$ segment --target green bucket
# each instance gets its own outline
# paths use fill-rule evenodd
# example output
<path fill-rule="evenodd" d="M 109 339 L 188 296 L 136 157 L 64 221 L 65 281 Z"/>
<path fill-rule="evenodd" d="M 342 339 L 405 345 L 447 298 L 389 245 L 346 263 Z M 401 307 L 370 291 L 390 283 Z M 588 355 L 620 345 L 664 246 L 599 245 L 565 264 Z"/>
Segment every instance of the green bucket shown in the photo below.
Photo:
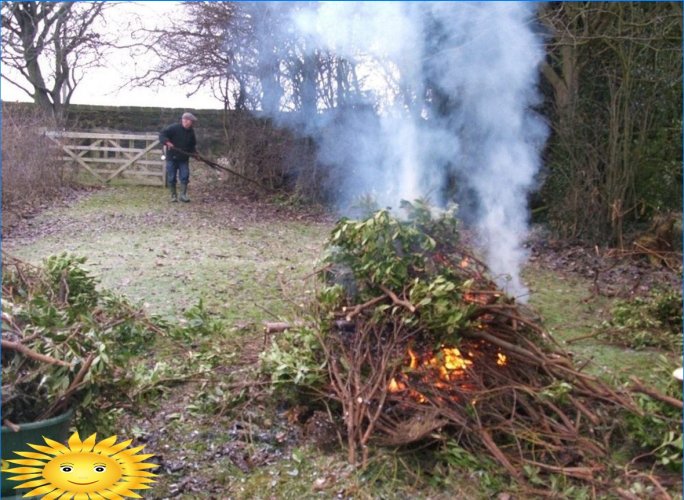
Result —
<path fill-rule="evenodd" d="M 23 458 L 13 452 L 18 451 L 36 451 L 27 444 L 46 445 L 43 436 L 62 443 L 66 442 L 68 436 L 70 423 L 73 416 L 73 409 L 53 418 L 25 424 L 20 424 L 18 432 L 2 425 L 1 436 L 1 454 L 3 465 L 7 459 L 18 459 Z M 13 488 L 22 482 L 7 480 L 13 475 L 2 472 L 1 477 L 1 499 L 7 499 L 14 498 L 14 494 L 19 496 L 22 492 Z"/>

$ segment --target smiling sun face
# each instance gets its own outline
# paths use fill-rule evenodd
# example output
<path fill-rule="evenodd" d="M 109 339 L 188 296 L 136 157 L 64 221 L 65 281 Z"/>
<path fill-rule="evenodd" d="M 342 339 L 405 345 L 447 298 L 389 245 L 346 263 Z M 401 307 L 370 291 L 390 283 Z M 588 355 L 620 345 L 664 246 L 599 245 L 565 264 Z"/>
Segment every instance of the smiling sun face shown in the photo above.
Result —
<path fill-rule="evenodd" d="M 112 436 L 97 443 L 95 433 L 82 442 L 77 432 L 68 439 L 68 447 L 47 438 L 43 438 L 48 446 L 29 444 L 30 447 L 40 452 L 14 452 L 26 459 L 7 460 L 21 467 L 3 469 L 5 473 L 16 475 L 7 479 L 14 481 L 27 481 L 14 488 L 34 488 L 24 496 L 35 496 L 44 495 L 43 499 L 55 499 L 64 494 L 77 494 L 77 498 L 90 499 L 134 497 L 141 498 L 133 489 L 146 489 L 156 475 L 145 470 L 158 466 L 143 461 L 154 455 L 137 455 L 143 447 L 127 449 L 130 440 L 116 444 L 116 436 Z"/>
<path fill-rule="evenodd" d="M 82 453 L 70 453 L 54 458 L 45 465 L 42 476 L 58 489 L 75 493 L 91 493 L 109 489 L 116 484 L 123 474 L 122 468 L 114 459 L 95 453 Z"/>

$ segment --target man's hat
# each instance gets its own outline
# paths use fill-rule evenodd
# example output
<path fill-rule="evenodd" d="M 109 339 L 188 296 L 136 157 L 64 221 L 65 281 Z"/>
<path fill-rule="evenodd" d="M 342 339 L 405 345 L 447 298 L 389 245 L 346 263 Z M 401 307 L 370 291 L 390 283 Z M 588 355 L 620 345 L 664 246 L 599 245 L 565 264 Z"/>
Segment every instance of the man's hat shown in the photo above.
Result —
<path fill-rule="evenodd" d="M 190 120 L 194 122 L 198 120 L 197 119 L 192 113 L 186 112 L 182 114 L 182 119 L 186 119 Z"/>

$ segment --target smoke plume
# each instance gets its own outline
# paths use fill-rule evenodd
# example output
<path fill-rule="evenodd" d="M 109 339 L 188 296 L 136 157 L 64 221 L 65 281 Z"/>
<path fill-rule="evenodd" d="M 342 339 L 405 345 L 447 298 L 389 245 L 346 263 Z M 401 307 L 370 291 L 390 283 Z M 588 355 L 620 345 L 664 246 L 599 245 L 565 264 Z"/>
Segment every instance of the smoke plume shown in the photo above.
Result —
<path fill-rule="evenodd" d="M 540 164 L 539 153 L 548 132 L 542 119 L 531 110 L 538 102 L 537 89 L 538 67 L 544 55 L 542 43 L 532 30 L 535 4 L 525 2 L 332 2 L 301 5 L 288 11 L 292 17 L 287 29 L 296 31 L 308 50 L 329 51 L 355 63 L 367 90 L 346 111 L 326 120 L 319 115 L 304 119 L 305 132 L 316 139 L 320 161 L 340 174 L 335 179 L 336 201 L 343 214 L 364 194 L 370 194 L 381 206 L 398 207 L 401 200 L 423 197 L 438 205 L 457 201 L 460 215 L 475 227 L 486 261 L 501 286 L 514 295 L 524 295 L 526 290 L 518 275 L 527 255 L 522 244 L 528 231 L 527 198 Z"/>

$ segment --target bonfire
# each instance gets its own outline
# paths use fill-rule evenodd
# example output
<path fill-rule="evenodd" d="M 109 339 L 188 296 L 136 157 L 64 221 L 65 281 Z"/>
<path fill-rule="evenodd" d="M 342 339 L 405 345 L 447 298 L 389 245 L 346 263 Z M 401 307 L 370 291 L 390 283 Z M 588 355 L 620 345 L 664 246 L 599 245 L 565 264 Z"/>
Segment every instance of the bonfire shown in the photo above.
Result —
<path fill-rule="evenodd" d="M 360 464 L 367 461 L 370 444 L 396 446 L 420 442 L 454 439 L 469 450 L 491 456 L 513 477 L 524 481 L 523 471 L 527 466 L 592 482 L 599 480 L 605 458 L 611 447 L 611 433 L 617 412 L 639 412 L 630 394 L 616 389 L 575 367 L 572 360 L 540 325 L 537 316 L 503 292 L 490 277 L 486 266 L 460 240 L 460 229 L 452 211 L 437 212 L 423 203 L 403 203 L 408 218 L 401 221 L 384 209 L 361 221 L 342 219 L 333 230 L 322 275 L 325 285 L 319 296 L 319 338 L 328 379 L 321 393 L 340 410 L 350 462 Z"/>

